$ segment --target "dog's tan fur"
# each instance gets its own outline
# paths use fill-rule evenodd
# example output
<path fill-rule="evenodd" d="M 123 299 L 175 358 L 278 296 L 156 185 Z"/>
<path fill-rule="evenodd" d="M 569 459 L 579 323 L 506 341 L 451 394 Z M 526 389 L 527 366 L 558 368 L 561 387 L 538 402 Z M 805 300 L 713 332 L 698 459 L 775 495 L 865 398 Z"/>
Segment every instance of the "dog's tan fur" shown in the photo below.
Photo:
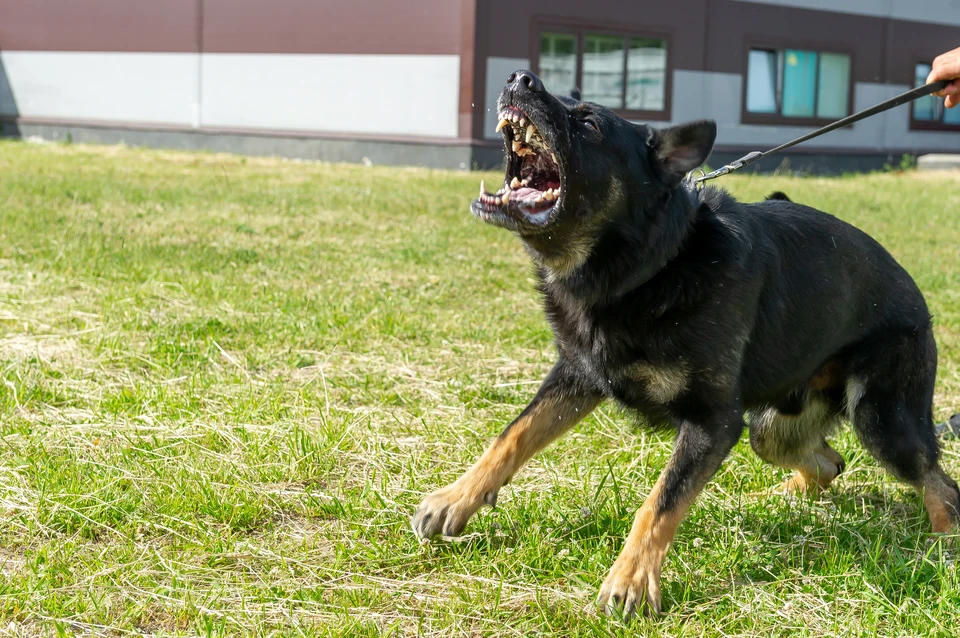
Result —
<path fill-rule="evenodd" d="M 561 394 L 546 386 L 517 419 L 513 421 L 466 473 L 454 483 L 427 496 L 418 511 L 421 520 L 432 521 L 431 525 L 446 536 L 454 536 L 460 533 L 471 516 L 483 505 L 495 505 L 499 489 L 510 481 L 524 463 L 592 411 L 600 401 L 599 397 Z"/>

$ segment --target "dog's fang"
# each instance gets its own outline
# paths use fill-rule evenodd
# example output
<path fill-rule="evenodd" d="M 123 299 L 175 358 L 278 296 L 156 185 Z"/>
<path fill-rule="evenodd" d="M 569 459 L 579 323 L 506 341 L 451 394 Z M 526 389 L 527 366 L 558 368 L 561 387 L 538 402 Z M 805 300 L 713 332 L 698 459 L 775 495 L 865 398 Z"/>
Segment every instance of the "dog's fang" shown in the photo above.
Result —
<path fill-rule="evenodd" d="M 501 119 L 497 127 L 496 128 L 496 132 L 500 132 L 501 131 L 503 127 L 507 126 L 509 122 L 506 118 L 502 118 L 504 119 Z"/>
<path fill-rule="evenodd" d="M 526 143 L 530 143 L 531 139 L 532 139 L 535 132 L 535 128 L 533 124 L 530 124 L 526 130 L 526 134 L 525 139 Z"/>
<path fill-rule="evenodd" d="M 519 188 L 521 185 L 520 181 L 515 175 L 510 183 L 510 188 L 515 189 Z"/>
<path fill-rule="evenodd" d="M 504 193 L 501 198 L 503 204 L 507 204 L 512 194 L 512 191 L 508 188 Z"/>

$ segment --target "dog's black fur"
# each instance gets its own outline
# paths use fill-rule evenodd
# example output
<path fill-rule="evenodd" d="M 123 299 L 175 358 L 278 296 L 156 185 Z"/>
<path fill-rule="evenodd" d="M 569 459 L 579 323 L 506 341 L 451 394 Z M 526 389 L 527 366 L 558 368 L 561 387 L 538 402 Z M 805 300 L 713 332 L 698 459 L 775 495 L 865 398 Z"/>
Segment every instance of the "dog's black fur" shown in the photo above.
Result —
<path fill-rule="evenodd" d="M 549 212 L 525 210 L 523 202 L 494 205 L 475 200 L 472 210 L 480 219 L 515 231 L 534 260 L 547 318 L 555 333 L 558 363 L 531 408 L 544 397 L 575 397 L 587 404 L 607 398 L 678 429 L 676 448 L 647 509 L 634 549 L 626 548 L 601 592 L 601 602 L 633 608 L 644 601 L 659 610 L 659 597 L 639 555 L 653 542 L 657 523 L 686 508 L 742 435 L 745 410 L 751 413 L 750 438 L 755 450 L 769 462 L 800 471 L 793 488 L 824 486 L 843 469 L 843 461 L 824 441 L 838 420 L 847 415 L 865 447 L 897 477 L 940 499 L 929 508 L 935 528 L 956 523 L 960 497 L 956 484 L 939 467 L 939 451 L 931 417 L 937 353 L 925 300 L 912 279 L 884 248 L 860 230 L 828 214 L 791 201 L 779 191 L 761 203 L 741 203 L 719 188 L 696 189 L 684 176 L 707 159 L 716 135 L 716 125 L 708 120 L 660 130 L 628 122 L 603 107 L 549 94 L 533 73 L 516 72 L 501 95 L 499 108 L 516 108 L 532 121 L 555 160 L 563 194 Z M 424 537 L 440 531 L 457 533 L 466 521 L 451 518 L 458 504 L 445 501 L 443 511 L 427 500 L 413 520 L 415 529 Z M 512 151 L 508 126 L 506 184 L 528 168 Z M 508 440 L 515 423 L 497 441 Z"/>

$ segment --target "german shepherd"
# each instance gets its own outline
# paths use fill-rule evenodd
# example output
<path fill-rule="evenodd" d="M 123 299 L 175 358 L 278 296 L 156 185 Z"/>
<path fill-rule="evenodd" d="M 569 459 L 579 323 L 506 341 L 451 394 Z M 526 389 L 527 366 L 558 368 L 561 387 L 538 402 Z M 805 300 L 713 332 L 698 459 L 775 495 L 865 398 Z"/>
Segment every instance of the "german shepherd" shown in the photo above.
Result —
<path fill-rule="evenodd" d="M 600 589 L 598 603 L 609 612 L 631 616 L 639 610 L 661 613 L 660 571 L 665 554 L 685 513 L 741 436 L 748 410 L 750 443 L 761 459 L 796 472 L 782 487 L 795 493 L 822 490 L 844 469 L 844 460 L 825 440 L 844 417 L 850 420 L 863 446 L 895 476 L 920 491 L 934 531 L 946 533 L 957 526 L 960 500 L 957 484 L 943 471 L 931 411 L 938 354 L 924 297 L 906 271 L 871 237 L 833 216 L 792 202 L 779 192 L 763 203 L 741 204 L 720 188 L 695 188 L 686 175 L 708 159 L 717 133 L 714 121 L 699 121 L 660 130 L 628 122 L 602 106 L 550 94 L 535 74 L 519 70 L 511 75 L 498 103 L 506 151 L 504 185 L 496 194 L 482 191 L 470 208 L 477 218 L 516 233 L 535 263 L 546 314 L 555 336 L 558 360 L 531 402 L 458 481 L 424 498 L 411 521 L 421 538 L 458 535 L 481 505 L 494 505 L 499 491 L 527 460 L 609 398 L 677 431 L 673 454 L 636 516 L 625 545 Z"/>

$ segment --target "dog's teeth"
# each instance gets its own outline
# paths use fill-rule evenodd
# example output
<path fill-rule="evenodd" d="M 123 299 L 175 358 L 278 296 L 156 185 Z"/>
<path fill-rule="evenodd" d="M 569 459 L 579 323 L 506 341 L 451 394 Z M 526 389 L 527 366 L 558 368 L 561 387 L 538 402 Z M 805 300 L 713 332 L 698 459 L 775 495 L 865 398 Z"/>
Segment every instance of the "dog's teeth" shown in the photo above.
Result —
<path fill-rule="evenodd" d="M 520 187 L 521 183 L 519 179 L 515 176 L 514 176 L 510 184 L 511 189 L 516 189 Z"/>
<path fill-rule="evenodd" d="M 553 193 L 552 190 L 547 190 L 543 195 L 543 199 L 547 201 L 552 201 L 556 198 L 555 197 Z"/>
<path fill-rule="evenodd" d="M 525 139 L 526 143 L 530 143 L 535 131 L 535 128 L 533 124 L 530 124 L 526 130 L 526 134 Z"/>
<path fill-rule="evenodd" d="M 501 206 L 501 199 L 500 197 L 497 197 L 493 198 L 493 203 L 499 206 L 500 204 Z"/>
<path fill-rule="evenodd" d="M 517 153 L 521 148 L 522 147 L 522 143 L 518 140 L 514 140 L 512 143 L 512 148 L 514 153 Z"/>
<path fill-rule="evenodd" d="M 521 185 L 526 186 L 528 186 L 530 181 L 529 179 L 524 179 L 521 181 Z"/>
<path fill-rule="evenodd" d="M 519 121 L 519 125 L 522 127 L 524 126 L 526 121 L 524 117 L 521 117 Z"/>
<path fill-rule="evenodd" d="M 487 192 L 485 188 L 485 184 L 484 180 L 481 180 L 480 191 L 481 197 L 485 195 Z"/>
<path fill-rule="evenodd" d="M 534 204 L 542 204 L 543 202 L 543 195 L 537 195 L 537 198 L 534 200 L 533 201 Z"/>
<path fill-rule="evenodd" d="M 554 163 L 558 163 L 557 160 L 555 153 L 551 152 L 551 157 Z"/>
<path fill-rule="evenodd" d="M 501 198 L 501 200 L 503 204 L 507 204 L 513 192 L 509 189 L 507 189 L 504 193 Z"/>
<path fill-rule="evenodd" d="M 506 118 L 502 118 L 496 128 L 496 132 L 500 132 L 503 128 L 503 127 L 507 126 L 509 122 Z"/>
<path fill-rule="evenodd" d="M 520 117 L 518 114 L 514 114 L 512 118 L 513 122 L 515 123 L 519 123 Z"/>

